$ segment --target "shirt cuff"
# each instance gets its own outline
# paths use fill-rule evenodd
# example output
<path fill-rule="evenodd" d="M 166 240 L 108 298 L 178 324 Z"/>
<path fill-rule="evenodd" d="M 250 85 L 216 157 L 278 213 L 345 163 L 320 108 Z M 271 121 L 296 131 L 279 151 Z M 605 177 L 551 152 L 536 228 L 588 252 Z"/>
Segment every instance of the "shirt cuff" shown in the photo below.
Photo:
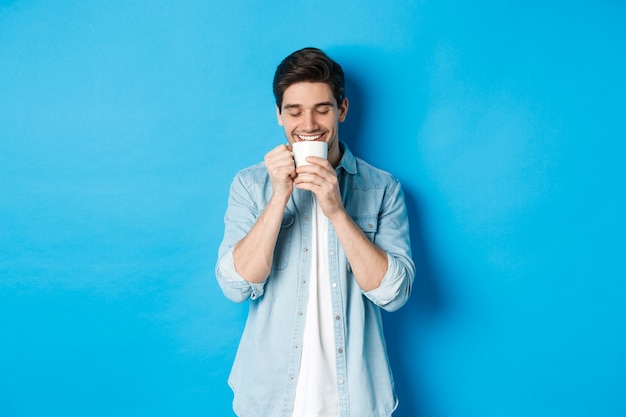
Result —
<path fill-rule="evenodd" d="M 225 254 L 219 262 L 217 267 L 216 274 L 221 288 L 225 295 L 230 299 L 237 302 L 242 302 L 249 298 L 254 300 L 262 296 L 264 292 L 265 280 L 261 283 L 252 283 L 247 281 L 236 271 L 233 254 L 233 248 Z"/>
<path fill-rule="evenodd" d="M 378 288 L 365 292 L 364 295 L 378 306 L 386 310 L 391 311 L 397 310 L 405 303 L 409 296 L 410 284 L 407 272 L 401 263 L 395 258 L 387 254 L 388 268 Z"/>

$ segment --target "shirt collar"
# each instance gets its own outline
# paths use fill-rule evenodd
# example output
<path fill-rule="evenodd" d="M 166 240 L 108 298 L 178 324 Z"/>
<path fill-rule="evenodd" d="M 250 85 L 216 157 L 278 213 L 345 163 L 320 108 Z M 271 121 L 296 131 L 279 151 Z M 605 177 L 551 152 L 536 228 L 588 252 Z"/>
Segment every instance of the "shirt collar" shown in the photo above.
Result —
<path fill-rule="evenodd" d="M 340 141 L 339 146 L 342 153 L 342 157 L 337 167 L 337 169 L 343 168 L 348 174 L 356 174 L 357 172 L 356 164 L 356 160 L 354 156 L 345 143 Z"/>

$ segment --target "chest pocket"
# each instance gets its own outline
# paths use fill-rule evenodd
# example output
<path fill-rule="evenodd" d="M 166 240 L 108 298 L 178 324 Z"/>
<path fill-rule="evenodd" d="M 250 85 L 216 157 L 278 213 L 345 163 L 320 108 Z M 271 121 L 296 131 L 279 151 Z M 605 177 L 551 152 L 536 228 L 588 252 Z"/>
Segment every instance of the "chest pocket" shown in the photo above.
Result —
<path fill-rule="evenodd" d="M 375 237 L 378 227 L 378 216 L 361 216 L 354 218 L 355 222 L 368 238 L 372 242 L 374 242 Z"/>
<path fill-rule="evenodd" d="M 277 270 L 285 269 L 287 266 L 289 261 L 293 228 L 295 221 L 295 217 L 292 213 L 285 212 L 281 223 L 281 227 L 277 238 L 277 242 L 275 247 L 273 260 L 272 269 Z"/>

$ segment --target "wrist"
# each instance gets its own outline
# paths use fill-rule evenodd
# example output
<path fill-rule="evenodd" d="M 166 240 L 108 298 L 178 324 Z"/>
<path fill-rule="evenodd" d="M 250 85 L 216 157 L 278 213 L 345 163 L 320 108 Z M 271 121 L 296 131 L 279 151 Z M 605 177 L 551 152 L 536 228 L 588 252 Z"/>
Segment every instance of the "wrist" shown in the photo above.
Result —
<path fill-rule="evenodd" d="M 290 193 L 282 193 L 280 194 L 275 192 L 270 199 L 268 204 L 276 207 L 284 209 L 286 206 L 288 202 L 290 197 Z"/>
<path fill-rule="evenodd" d="M 334 224 L 338 222 L 348 221 L 352 221 L 351 217 L 349 215 L 346 210 L 343 207 L 338 209 L 328 217 L 330 221 Z"/>

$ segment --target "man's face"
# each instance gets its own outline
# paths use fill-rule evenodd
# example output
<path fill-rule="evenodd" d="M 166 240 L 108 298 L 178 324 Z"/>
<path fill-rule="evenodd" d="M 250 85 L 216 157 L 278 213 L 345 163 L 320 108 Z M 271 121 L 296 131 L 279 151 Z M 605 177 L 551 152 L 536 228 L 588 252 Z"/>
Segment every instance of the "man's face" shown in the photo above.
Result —
<path fill-rule="evenodd" d="M 339 107 L 329 85 L 321 82 L 299 82 L 288 87 L 283 94 L 282 108 L 277 110 L 277 116 L 279 125 L 283 126 L 286 137 L 290 144 L 299 141 L 308 141 L 313 140 L 326 142 L 328 146 L 328 158 L 333 166 L 337 165 L 341 156 L 338 141 L 338 123 L 343 122 L 346 116 L 349 102 L 345 98 Z"/>

